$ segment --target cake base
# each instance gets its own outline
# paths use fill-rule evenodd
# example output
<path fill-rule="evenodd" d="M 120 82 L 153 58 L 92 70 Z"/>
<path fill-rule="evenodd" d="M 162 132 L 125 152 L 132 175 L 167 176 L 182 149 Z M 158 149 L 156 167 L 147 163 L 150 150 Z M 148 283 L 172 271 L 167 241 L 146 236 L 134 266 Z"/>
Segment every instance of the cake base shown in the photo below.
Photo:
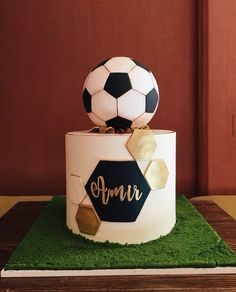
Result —
<path fill-rule="evenodd" d="M 218 274 L 236 274 L 236 267 L 217 267 L 215 268 L 183 268 L 161 269 L 120 269 L 86 270 L 4 270 L 4 268 L 1 272 L 1 277 L 5 278 L 26 277 L 62 277 L 85 276 L 122 276 L 153 275 L 195 275 Z"/>
<path fill-rule="evenodd" d="M 68 230 L 65 224 L 65 197 L 56 197 L 50 202 L 24 239 L 20 244 L 4 268 L 1 275 L 2 277 L 33 276 L 58 276 L 95 275 L 152 274 L 202 273 L 203 269 L 207 273 L 231 273 L 235 272 L 236 262 L 236 255 L 188 201 L 182 196 L 177 196 L 177 224 L 171 233 L 166 236 L 148 243 L 139 245 L 123 245 L 107 243 L 96 243 L 88 240 L 80 236 L 74 235 Z"/>

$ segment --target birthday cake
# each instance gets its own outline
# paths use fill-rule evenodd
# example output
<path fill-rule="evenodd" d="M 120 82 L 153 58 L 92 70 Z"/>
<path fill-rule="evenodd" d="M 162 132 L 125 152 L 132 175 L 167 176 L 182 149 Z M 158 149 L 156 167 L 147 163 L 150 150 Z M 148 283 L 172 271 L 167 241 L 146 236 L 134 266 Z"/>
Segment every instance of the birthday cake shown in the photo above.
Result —
<path fill-rule="evenodd" d="M 147 125 L 157 110 L 159 99 L 159 91 L 157 83 L 151 71 L 136 60 L 126 57 L 114 57 L 102 62 L 91 71 L 85 81 L 83 91 L 83 101 L 86 112 L 96 126 L 88 131 L 70 132 L 66 134 L 66 170 L 67 192 L 67 226 L 73 232 L 94 241 L 104 242 L 108 241 L 123 244 L 137 244 L 156 239 L 169 233 L 174 226 L 176 221 L 175 200 L 176 196 L 175 185 L 175 171 L 176 133 L 168 130 L 151 130 Z"/>

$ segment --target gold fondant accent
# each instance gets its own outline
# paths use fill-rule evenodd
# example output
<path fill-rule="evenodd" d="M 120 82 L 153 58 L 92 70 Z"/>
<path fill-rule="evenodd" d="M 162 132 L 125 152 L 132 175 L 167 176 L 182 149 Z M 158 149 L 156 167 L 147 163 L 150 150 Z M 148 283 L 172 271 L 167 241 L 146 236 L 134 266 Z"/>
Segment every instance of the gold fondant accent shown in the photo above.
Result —
<path fill-rule="evenodd" d="M 101 134 L 105 133 L 106 129 L 108 128 L 103 126 L 101 127 L 100 128 L 100 129 L 99 133 L 103 133 Z"/>
<path fill-rule="evenodd" d="M 150 130 L 150 127 L 147 125 L 142 126 L 140 129 L 145 130 Z"/>
<path fill-rule="evenodd" d="M 134 130 L 134 131 L 128 142 L 126 146 L 128 150 L 135 160 L 143 160 L 150 159 L 152 156 L 157 146 L 153 133 L 151 130 Z"/>
<path fill-rule="evenodd" d="M 107 205 L 110 199 L 114 197 L 118 197 L 118 198 L 121 202 L 126 200 L 129 202 L 133 200 L 137 201 L 141 199 L 142 193 L 138 188 L 137 185 L 132 186 L 130 185 L 127 186 L 127 190 L 126 191 L 124 185 L 122 185 L 118 186 L 113 189 L 110 189 L 106 187 L 105 180 L 103 176 L 99 176 L 96 182 L 93 181 L 90 186 L 90 190 L 92 195 L 94 198 L 99 198 L 101 195 L 102 203 L 103 205 Z"/>
<path fill-rule="evenodd" d="M 100 127 L 96 126 L 92 127 L 92 128 L 88 130 L 88 133 L 99 133 L 100 131 Z"/>
<path fill-rule="evenodd" d="M 168 178 L 169 172 L 164 160 L 152 160 L 149 164 L 147 169 L 145 173 L 145 177 L 148 183 L 152 190 L 164 188 L 166 184 Z"/>
<path fill-rule="evenodd" d="M 93 206 L 89 205 L 80 205 L 79 207 L 76 215 L 76 219 L 80 232 L 87 234 L 94 235 L 96 234 L 100 226 L 101 221 L 100 220 Z"/>
<path fill-rule="evenodd" d="M 124 133 L 131 133 L 135 131 L 136 130 L 150 130 L 149 126 L 147 125 L 145 125 L 139 128 L 137 127 L 131 128 L 128 127 L 124 128 L 116 129 L 112 127 L 96 126 L 95 126 L 89 130 L 88 129 L 88 133 L 100 133 L 104 134 L 117 133 L 123 134 Z"/>
<path fill-rule="evenodd" d="M 109 128 L 105 128 L 104 133 L 109 133 L 107 134 L 111 133 L 115 133 L 115 129 L 112 127 L 107 127 Z"/>
<path fill-rule="evenodd" d="M 124 134 L 125 133 L 131 133 L 132 132 L 131 128 L 125 127 L 127 128 L 121 128 L 117 130 L 116 129 L 116 133 Z"/>

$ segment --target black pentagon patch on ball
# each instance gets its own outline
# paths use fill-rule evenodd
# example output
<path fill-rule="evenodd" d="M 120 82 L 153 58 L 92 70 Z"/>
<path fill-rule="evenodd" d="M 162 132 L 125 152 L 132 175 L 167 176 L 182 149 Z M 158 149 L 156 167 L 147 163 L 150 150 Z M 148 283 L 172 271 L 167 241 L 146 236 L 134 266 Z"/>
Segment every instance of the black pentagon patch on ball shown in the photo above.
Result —
<path fill-rule="evenodd" d="M 130 128 L 132 123 L 133 122 L 129 120 L 118 116 L 105 122 L 108 127 L 112 127 L 117 130 L 126 128 Z"/>
<path fill-rule="evenodd" d="M 128 91 L 132 88 L 131 83 L 129 78 L 128 73 L 111 73 L 108 78 L 105 84 L 104 89 L 106 91 L 113 96 L 113 97 L 118 98 L 122 95 Z"/>
<path fill-rule="evenodd" d="M 148 68 L 138 61 L 134 59 L 131 60 L 134 62 L 134 63 L 148 72 L 150 72 L 150 70 Z"/>
<path fill-rule="evenodd" d="M 147 182 L 139 168 L 136 161 L 100 161 L 97 165 L 86 184 L 85 189 L 101 221 L 116 222 L 134 222 L 137 218 L 149 194 L 150 188 Z"/>
<path fill-rule="evenodd" d="M 110 60 L 111 59 L 107 59 L 101 62 L 95 67 L 91 70 L 93 71 L 101 66 L 103 66 L 106 62 Z"/>
<path fill-rule="evenodd" d="M 91 99 L 92 97 L 86 88 L 85 88 L 83 92 L 83 102 L 86 112 L 88 113 L 92 112 L 91 105 Z"/>
<path fill-rule="evenodd" d="M 149 113 L 153 113 L 157 105 L 159 97 L 157 92 L 155 88 L 153 88 L 146 96 L 146 105 L 145 112 Z"/>

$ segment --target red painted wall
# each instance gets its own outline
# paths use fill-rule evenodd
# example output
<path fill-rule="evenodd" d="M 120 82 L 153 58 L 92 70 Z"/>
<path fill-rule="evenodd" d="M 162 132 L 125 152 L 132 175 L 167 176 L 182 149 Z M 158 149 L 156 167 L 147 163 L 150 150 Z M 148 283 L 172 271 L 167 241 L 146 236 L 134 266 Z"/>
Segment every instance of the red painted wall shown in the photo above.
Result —
<path fill-rule="evenodd" d="M 65 170 L 64 135 L 67 131 L 89 129 L 92 125 L 83 108 L 81 94 L 83 82 L 90 69 L 103 59 L 113 56 L 130 56 L 139 60 L 151 68 L 159 83 L 161 99 L 157 115 L 149 125 L 154 128 L 172 129 L 177 131 L 177 191 L 193 195 L 197 190 L 197 146 L 196 142 L 197 124 L 196 120 L 197 68 L 197 9 L 196 1 L 184 0 L 108 0 L 95 1 L 79 0 L 21 1 L 0 1 L 0 20 L 1 24 L 0 45 L 0 99 L 0 194 L 26 194 L 65 193 Z"/>
<path fill-rule="evenodd" d="M 235 82 L 236 73 L 236 1 L 232 0 L 220 1 L 222 0 L 209 0 L 208 5 L 208 88 L 207 94 L 208 104 L 208 179 L 206 192 L 220 194 L 236 194 L 236 80 Z"/>

